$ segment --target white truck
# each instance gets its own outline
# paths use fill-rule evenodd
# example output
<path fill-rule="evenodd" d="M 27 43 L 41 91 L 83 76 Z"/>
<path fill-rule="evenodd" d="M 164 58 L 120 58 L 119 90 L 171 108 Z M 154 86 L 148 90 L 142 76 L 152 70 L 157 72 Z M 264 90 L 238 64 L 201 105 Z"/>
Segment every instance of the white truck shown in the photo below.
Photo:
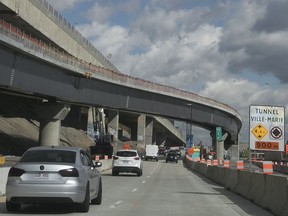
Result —
<path fill-rule="evenodd" d="M 146 147 L 145 151 L 146 151 L 145 155 L 145 159 L 146 161 L 149 160 L 154 160 L 158 161 L 158 152 L 159 148 L 158 145 L 153 145 L 150 144 L 146 145 Z"/>

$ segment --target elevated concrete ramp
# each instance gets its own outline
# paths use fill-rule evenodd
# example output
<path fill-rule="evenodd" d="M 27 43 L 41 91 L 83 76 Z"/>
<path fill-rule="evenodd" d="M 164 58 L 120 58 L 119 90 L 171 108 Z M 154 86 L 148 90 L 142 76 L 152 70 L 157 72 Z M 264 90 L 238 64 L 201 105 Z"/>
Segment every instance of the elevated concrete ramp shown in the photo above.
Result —
<path fill-rule="evenodd" d="M 161 117 L 155 116 L 154 115 L 154 119 L 162 125 L 169 131 L 177 138 L 181 141 L 179 142 L 186 143 L 186 139 L 185 138 L 179 130 L 174 126 L 172 122 L 167 119 Z"/>

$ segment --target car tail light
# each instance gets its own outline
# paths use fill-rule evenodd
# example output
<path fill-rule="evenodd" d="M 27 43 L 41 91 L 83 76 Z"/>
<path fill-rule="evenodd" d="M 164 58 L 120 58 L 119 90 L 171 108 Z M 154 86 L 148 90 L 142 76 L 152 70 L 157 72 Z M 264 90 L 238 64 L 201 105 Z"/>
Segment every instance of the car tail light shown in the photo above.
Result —
<path fill-rule="evenodd" d="M 136 160 L 140 160 L 140 158 L 138 157 L 133 158 Z"/>
<path fill-rule="evenodd" d="M 9 170 L 8 176 L 20 177 L 21 175 L 25 173 L 26 172 L 22 169 L 17 168 L 13 167 Z"/>
<path fill-rule="evenodd" d="M 113 156 L 114 161 L 115 160 L 119 159 L 119 157 L 115 156 Z"/>
<path fill-rule="evenodd" d="M 79 177 L 79 173 L 77 169 L 75 168 L 70 168 L 68 169 L 64 169 L 59 171 L 60 175 L 64 177 Z"/>

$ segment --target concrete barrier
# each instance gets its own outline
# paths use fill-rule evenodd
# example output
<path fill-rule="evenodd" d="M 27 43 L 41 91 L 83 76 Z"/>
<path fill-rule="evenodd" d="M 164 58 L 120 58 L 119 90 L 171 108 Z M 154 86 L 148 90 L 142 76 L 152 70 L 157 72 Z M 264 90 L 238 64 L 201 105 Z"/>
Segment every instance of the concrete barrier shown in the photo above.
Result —
<path fill-rule="evenodd" d="M 210 180 L 215 181 L 216 179 L 216 171 L 217 167 L 213 166 L 208 166 L 207 169 L 206 174 L 206 178 L 207 176 Z"/>
<path fill-rule="evenodd" d="M 264 195 L 265 183 L 265 175 L 264 175 L 261 173 L 254 173 L 251 175 L 250 188 L 250 189 L 247 195 L 247 198 L 257 204 L 260 202 Z"/>
<path fill-rule="evenodd" d="M 223 167 L 218 167 L 216 170 L 216 178 L 215 178 L 217 183 L 224 186 L 225 171 L 225 169 L 228 169 Z"/>
<path fill-rule="evenodd" d="M 226 189 L 239 194 L 244 197 L 252 201 L 263 208 L 271 211 L 274 215 L 279 216 L 288 216 L 288 181 L 287 177 L 283 176 L 271 175 L 266 175 L 262 173 L 235 170 L 226 168 L 211 166 L 207 166 L 204 164 L 197 163 L 199 164 L 191 164 L 191 169 L 193 169 L 197 172 L 203 174 L 203 175 L 219 184 L 222 182 Z M 186 163 L 185 159 L 183 163 Z M 222 174 L 224 176 L 222 179 Z"/>
<path fill-rule="evenodd" d="M 225 188 L 233 192 L 235 192 L 238 182 L 238 172 L 239 172 L 238 170 L 234 170 L 230 169 L 228 174 L 227 177 L 225 174 L 225 178 L 227 178 L 227 180 L 225 182 Z"/>
<path fill-rule="evenodd" d="M 198 165 L 198 167 L 197 172 L 204 176 L 207 176 L 207 171 L 208 167 L 207 164 L 204 164 L 202 163 Z"/>
<path fill-rule="evenodd" d="M 287 203 L 287 177 L 282 176 L 270 175 L 265 175 L 265 186 L 264 190 L 265 192 L 263 197 L 259 203 L 258 204 L 262 207 L 266 209 L 269 209 L 273 214 L 278 215 L 282 215 L 284 216 L 282 213 Z M 285 214 L 285 216 L 287 216 L 287 214 Z"/>
<path fill-rule="evenodd" d="M 248 194 L 250 190 L 251 184 L 251 177 L 252 173 L 248 171 L 239 171 L 238 176 L 238 180 L 237 185 L 235 191 L 236 193 L 241 195 L 242 196 L 246 198 L 248 197 Z"/>

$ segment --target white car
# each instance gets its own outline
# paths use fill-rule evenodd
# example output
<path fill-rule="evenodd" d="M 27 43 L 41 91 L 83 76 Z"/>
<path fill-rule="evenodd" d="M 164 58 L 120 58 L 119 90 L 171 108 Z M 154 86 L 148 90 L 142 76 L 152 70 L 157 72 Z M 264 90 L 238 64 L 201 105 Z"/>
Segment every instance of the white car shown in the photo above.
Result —
<path fill-rule="evenodd" d="M 137 150 L 132 150 L 122 149 L 124 150 L 120 150 L 113 156 L 112 169 L 112 175 L 114 176 L 119 175 L 120 172 L 131 173 L 135 173 L 139 176 L 143 175 L 142 174 L 143 168 L 143 163 L 140 156 L 138 154 Z"/>

